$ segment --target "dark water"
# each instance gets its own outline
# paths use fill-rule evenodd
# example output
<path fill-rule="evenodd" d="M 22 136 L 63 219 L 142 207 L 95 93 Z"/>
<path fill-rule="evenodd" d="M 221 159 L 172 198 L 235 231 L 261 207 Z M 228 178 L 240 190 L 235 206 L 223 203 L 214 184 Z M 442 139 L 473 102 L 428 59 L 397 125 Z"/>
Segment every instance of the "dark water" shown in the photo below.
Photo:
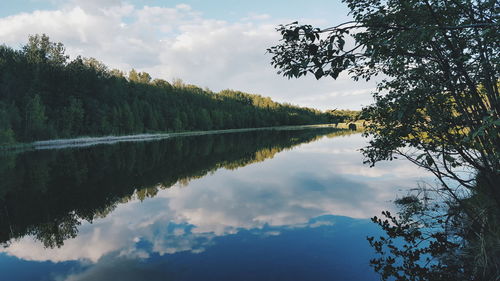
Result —
<path fill-rule="evenodd" d="M 379 280 L 368 265 L 372 252 L 364 237 L 380 233 L 368 218 L 392 207 L 389 201 L 424 177 L 408 162 L 393 162 L 370 168 L 362 165 L 362 159 L 357 149 L 366 144 L 360 135 L 334 132 L 330 128 L 298 131 L 268 131 L 179 138 L 150 142 L 124 143 L 93 147 L 0 154 L 0 244 L 0 280 Z"/>

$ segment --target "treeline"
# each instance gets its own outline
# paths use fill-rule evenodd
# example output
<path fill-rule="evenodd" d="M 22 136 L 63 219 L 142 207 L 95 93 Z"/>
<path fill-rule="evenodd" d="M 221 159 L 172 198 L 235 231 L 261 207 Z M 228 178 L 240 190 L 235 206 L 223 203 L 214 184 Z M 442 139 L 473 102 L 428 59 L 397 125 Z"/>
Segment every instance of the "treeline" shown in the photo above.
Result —
<path fill-rule="evenodd" d="M 327 110 L 326 113 L 327 114 L 329 123 L 346 123 L 359 120 L 361 117 L 361 111 L 349 110 L 341 110 L 335 109 L 333 110 Z"/>
<path fill-rule="evenodd" d="M 118 70 L 111 70 L 95 59 L 78 57 L 70 61 L 62 44 L 51 42 L 46 35 L 38 35 L 29 37 L 29 42 L 19 50 L 0 45 L 0 144 L 79 136 L 118 135 L 151 132 L 222 129 L 271 126 L 327 123 L 335 120 L 331 115 L 312 109 L 277 103 L 266 97 L 230 90 L 226 90 L 216 93 L 177 81 L 170 83 L 161 79 L 152 79 L 148 73 L 133 70 L 127 75 Z"/>

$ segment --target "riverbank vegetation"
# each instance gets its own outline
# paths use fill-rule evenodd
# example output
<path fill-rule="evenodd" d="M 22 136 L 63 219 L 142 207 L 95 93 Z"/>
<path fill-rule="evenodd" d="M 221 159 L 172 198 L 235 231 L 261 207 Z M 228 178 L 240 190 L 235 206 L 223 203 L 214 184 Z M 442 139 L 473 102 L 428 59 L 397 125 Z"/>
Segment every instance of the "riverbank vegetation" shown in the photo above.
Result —
<path fill-rule="evenodd" d="M 224 90 L 217 93 L 192 85 L 186 84 L 178 79 L 171 83 L 161 79 L 153 79 L 147 72 L 138 72 L 133 69 L 127 74 L 115 69 L 110 69 L 96 59 L 78 57 L 72 60 L 66 55 L 64 46 L 60 43 L 52 43 L 46 35 L 30 36 L 28 43 L 19 50 L 15 50 L 6 46 L 0 46 L 0 144 L 82 136 L 96 136 L 181 131 L 265 127 L 269 126 L 296 125 L 344 122 L 352 117 L 352 112 L 343 113 L 338 110 L 331 114 L 312 109 L 274 102 L 270 98 L 231 90 Z"/>
<path fill-rule="evenodd" d="M 366 135 L 370 137 L 369 146 L 362 150 L 368 164 L 373 165 L 380 161 L 405 158 L 435 175 L 438 183 L 426 193 L 413 194 L 401 201 L 402 212 L 397 216 L 384 212 L 383 218 L 373 218 L 387 232 L 387 236 L 378 239 L 371 238 L 370 243 L 382 257 L 372 260 L 372 264 L 385 280 L 500 280 L 500 242 L 498 235 L 500 200 L 500 24 L 498 1 L 432 0 L 383 1 L 373 0 L 345 0 L 353 20 L 330 28 L 321 28 L 295 23 L 280 26 L 278 30 L 282 36 L 281 43 L 267 50 L 273 55 L 272 63 L 286 77 L 300 77 L 312 73 L 317 79 L 328 77 L 336 79 L 342 71 L 348 72 L 354 80 L 380 78 L 374 97 L 375 103 L 363 109 L 362 115 L 367 121 Z M 395 241 L 403 242 L 403 248 L 396 247 Z M 432 196 L 420 196 L 429 192 Z M 439 218 L 436 211 L 445 216 Z"/>

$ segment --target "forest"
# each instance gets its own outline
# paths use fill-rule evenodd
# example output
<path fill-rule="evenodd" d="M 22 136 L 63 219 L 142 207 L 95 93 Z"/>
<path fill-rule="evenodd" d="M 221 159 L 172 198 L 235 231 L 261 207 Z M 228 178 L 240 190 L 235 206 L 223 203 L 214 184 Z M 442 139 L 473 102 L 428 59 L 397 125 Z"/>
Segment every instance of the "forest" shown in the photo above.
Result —
<path fill-rule="evenodd" d="M 37 140 L 86 136 L 120 135 L 142 133 L 262 127 L 272 126 L 313 124 L 342 122 L 353 117 L 352 112 L 335 111 L 323 112 L 313 109 L 278 103 L 269 98 L 233 90 L 224 90 L 216 93 L 193 85 L 185 84 L 179 78 L 171 83 L 161 79 L 152 79 L 150 74 L 132 69 L 128 74 L 116 69 L 111 69 L 94 58 L 84 58 L 79 56 L 72 60 L 65 53 L 64 44 L 51 42 L 47 35 L 35 35 L 29 37 L 28 43 L 18 50 L 5 46 L 0 46 L 0 144 L 10 144 L 18 142 L 29 142 Z"/>

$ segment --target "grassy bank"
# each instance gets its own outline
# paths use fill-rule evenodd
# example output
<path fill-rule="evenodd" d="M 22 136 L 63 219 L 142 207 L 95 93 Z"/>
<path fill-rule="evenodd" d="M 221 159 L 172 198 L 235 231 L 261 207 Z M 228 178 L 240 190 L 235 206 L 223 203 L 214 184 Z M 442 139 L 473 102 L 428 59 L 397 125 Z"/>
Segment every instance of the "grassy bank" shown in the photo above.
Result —
<path fill-rule="evenodd" d="M 120 142 L 146 141 L 177 137 L 197 136 L 201 135 L 233 133 L 266 130 L 295 130 L 321 128 L 329 127 L 341 130 L 348 130 L 348 123 L 340 123 L 338 124 L 301 125 L 293 126 L 280 126 L 268 127 L 250 128 L 234 129 L 216 130 L 194 131 L 190 131 L 170 133 L 143 134 L 116 136 L 106 136 L 92 137 L 84 136 L 76 138 L 64 139 L 58 139 L 39 141 L 34 142 L 0 146 L 0 150 L 26 150 L 49 149 L 56 149 L 74 147 L 79 147 L 90 146 L 100 144 L 112 144 Z M 358 129 L 362 127 L 357 124 Z"/>

